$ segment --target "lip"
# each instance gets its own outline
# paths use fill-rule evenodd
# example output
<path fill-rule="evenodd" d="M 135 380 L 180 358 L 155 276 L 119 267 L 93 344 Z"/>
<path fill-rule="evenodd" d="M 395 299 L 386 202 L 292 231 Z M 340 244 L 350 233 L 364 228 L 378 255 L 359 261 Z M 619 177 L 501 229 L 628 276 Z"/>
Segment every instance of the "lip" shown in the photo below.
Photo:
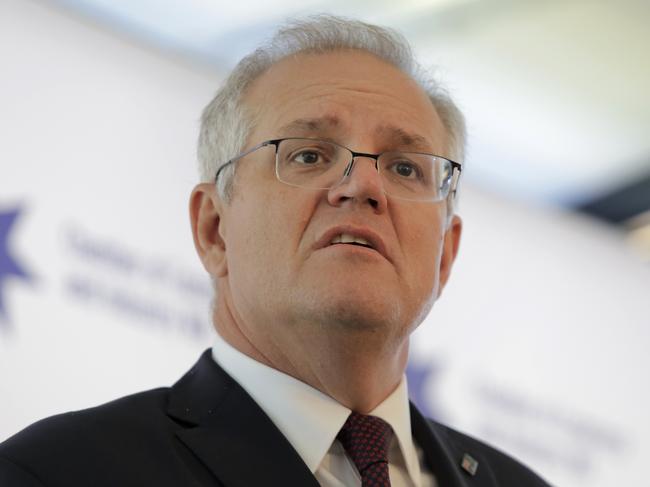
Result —
<path fill-rule="evenodd" d="M 392 262 L 388 254 L 386 246 L 382 238 L 375 232 L 367 228 L 360 227 L 349 225 L 340 225 L 327 230 L 316 242 L 314 246 L 316 250 L 328 247 L 333 238 L 341 234 L 348 234 L 353 236 L 362 238 L 369 242 L 374 250 L 381 254 L 383 257 Z"/>

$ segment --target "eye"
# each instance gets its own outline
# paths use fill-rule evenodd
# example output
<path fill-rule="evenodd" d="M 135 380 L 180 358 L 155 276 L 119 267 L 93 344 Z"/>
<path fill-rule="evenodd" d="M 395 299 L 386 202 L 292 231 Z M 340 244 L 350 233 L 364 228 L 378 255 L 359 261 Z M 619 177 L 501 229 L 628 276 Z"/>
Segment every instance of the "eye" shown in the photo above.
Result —
<path fill-rule="evenodd" d="M 391 167 L 392 171 L 402 178 L 409 179 L 419 178 L 421 174 L 419 169 L 416 164 L 409 161 L 397 161 Z"/>
<path fill-rule="evenodd" d="M 292 160 L 299 163 L 307 165 L 313 165 L 324 162 L 322 156 L 319 152 L 312 149 L 306 149 L 295 152 L 292 158 Z"/>

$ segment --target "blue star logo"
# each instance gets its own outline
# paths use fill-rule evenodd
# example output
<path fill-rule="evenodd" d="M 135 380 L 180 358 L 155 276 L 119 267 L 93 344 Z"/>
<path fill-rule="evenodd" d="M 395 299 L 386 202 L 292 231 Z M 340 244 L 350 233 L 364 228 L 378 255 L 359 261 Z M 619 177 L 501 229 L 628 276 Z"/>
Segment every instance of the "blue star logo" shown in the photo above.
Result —
<path fill-rule="evenodd" d="M 4 291 L 7 280 L 12 277 L 27 281 L 32 279 L 25 270 L 11 255 L 9 249 L 9 239 L 11 230 L 15 223 L 20 213 L 19 207 L 5 212 L 0 212 L 0 330 L 4 322 L 8 322 L 8 315 L 5 303 Z"/>

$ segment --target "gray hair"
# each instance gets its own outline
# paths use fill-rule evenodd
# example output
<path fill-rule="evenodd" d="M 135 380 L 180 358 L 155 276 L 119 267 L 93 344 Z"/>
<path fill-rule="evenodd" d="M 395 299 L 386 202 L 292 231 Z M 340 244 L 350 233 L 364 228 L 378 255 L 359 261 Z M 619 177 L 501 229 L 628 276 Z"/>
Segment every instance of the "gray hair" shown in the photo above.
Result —
<path fill-rule="evenodd" d="M 459 162 L 463 160 L 466 135 L 466 129 L 463 115 L 442 87 L 420 67 L 413 55 L 410 45 L 402 35 L 390 29 L 330 15 L 319 15 L 291 22 L 281 29 L 266 43 L 240 61 L 203 111 L 198 146 L 200 177 L 203 182 L 212 182 L 220 167 L 243 150 L 254 123 L 253 119 L 243 102 L 244 94 L 251 83 L 275 63 L 286 57 L 304 52 L 321 53 L 349 49 L 356 49 L 366 51 L 396 67 L 414 79 L 428 95 L 446 129 L 449 142 L 450 157 Z M 227 201 L 230 197 L 235 164 L 231 164 L 223 171 L 218 183 L 219 194 Z"/>

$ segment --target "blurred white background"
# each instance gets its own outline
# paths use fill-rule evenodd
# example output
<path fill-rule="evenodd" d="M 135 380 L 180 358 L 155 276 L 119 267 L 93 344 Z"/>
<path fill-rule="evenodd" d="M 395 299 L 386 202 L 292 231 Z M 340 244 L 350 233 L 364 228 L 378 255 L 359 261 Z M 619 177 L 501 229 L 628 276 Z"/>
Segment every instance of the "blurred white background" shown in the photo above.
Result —
<path fill-rule="evenodd" d="M 650 455 L 648 371 L 650 364 L 650 269 L 645 261 L 650 164 L 650 65 L 648 58 L 650 8 L 647 2 L 412 1 L 408 2 L 302 2 L 299 11 L 288 2 L 158 2 L 1 0 L 0 5 L 0 367 L 0 441 L 43 416 L 94 405 L 135 391 L 174 383 L 211 342 L 208 281 L 193 252 L 186 203 L 196 178 L 195 147 L 200 112 L 234 63 L 270 33 L 286 15 L 327 11 L 396 27 L 410 38 L 424 66 L 433 66 L 469 117 L 470 145 L 460 210 L 466 226 L 459 259 L 445 294 L 415 336 L 409 376 L 413 398 L 433 416 L 518 456 L 556 485 L 581 486 L 643 485 L 645 459 Z"/>

